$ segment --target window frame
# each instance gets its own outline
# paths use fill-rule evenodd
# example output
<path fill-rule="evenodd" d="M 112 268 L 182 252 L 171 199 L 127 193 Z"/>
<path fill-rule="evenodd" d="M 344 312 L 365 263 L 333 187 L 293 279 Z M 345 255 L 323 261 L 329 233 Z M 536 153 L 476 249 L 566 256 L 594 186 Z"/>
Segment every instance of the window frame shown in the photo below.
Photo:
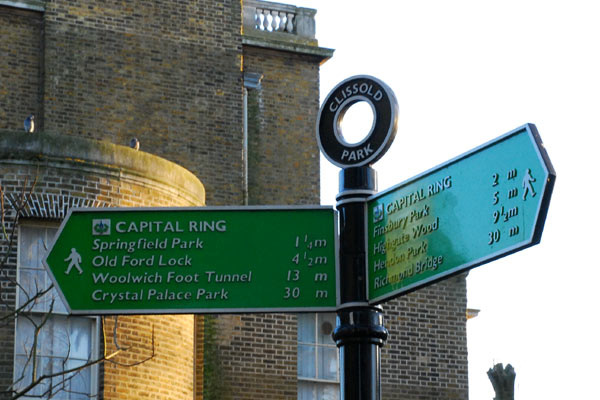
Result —
<path fill-rule="evenodd" d="M 300 341 L 300 315 L 298 315 L 298 335 L 297 339 L 298 357 L 298 365 L 300 361 L 299 354 L 300 346 L 310 346 L 315 350 L 314 363 L 315 377 L 300 376 L 300 368 L 298 368 L 297 374 L 298 386 L 303 383 L 309 384 L 313 383 L 313 391 L 320 385 L 327 385 L 336 386 L 337 388 L 338 400 L 340 397 L 340 357 L 339 350 L 333 340 L 332 338 L 331 343 L 319 343 L 319 323 L 321 322 L 319 317 L 322 317 L 329 314 L 335 318 L 337 318 L 336 313 L 309 313 L 301 315 L 310 315 L 312 318 L 311 326 L 314 330 L 314 342 Z M 318 378 L 319 374 L 320 359 L 319 356 L 319 349 L 335 349 L 337 366 L 336 375 L 336 379 L 330 379 Z M 301 393 L 298 389 L 298 395 Z"/>
<path fill-rule="evenodd" d="M 20 308 L 21 296 L 25 296 L 23 289 L 20 285 L 21 281 L 21 272 L 23 269 L 32 270 L 43 270 L 46 274 L 46 283 L 52 283 L 52 279 L 42 263 L 43 256 L 36 263 L 42 268 L 22 267 L 21 257 L 23 249 L 23 228 L 30 228 L 43 230 L 45 236 L 40 240 L 46 240 L 46 247 L 48 251 L 52 244 L 53 237 L 59 229 L 59 223 L 55 222 L 40 220 L 21 219 L 19 222 L 18 231 L 16 262 L 16 281 L 20 284 L 16 286 L 15 309 Z M 90 332 L 90 360 L 97 360 L 100 356 L 100 349 L 101 327 L 99 316 L 73 316 L 69 314 L 56 287 L 54 289 L 44 296 L 55 296 L 55 304 L 58 300 L 63 308 L 57 309 L 55 305 L 50 315 L 63 318 L 67 321 L 74 319 L 85 319 L 91 321 Z M 17 346 L 19 342 L 17 339 L 19 331 L 19 315 L 15 317 L 14 331 L 13 360 L 13 383 L 18 378 L 21 371 L 17 371 L 17 358 L 23 353 L 18 351 Z M 99 365 L 95 364 L 90 367 L 90 380 L 89 385 L 90 391 L 88 398 L 97 398 L 99 394 Z M 19 312 L 38 318 L 43 316 L 50 311 L 44 306 L 42 310 L 36 309 L 34 305 L 29 305 L 26 310 Z M 53 360 L 58 359 L 64 356 L 45 355 L 41 355 L 37 357 Z M 23 396 L 23 399 L 39 399 L 39 397 Z M 49 230 L 54 230 L 54 232 L 49 232 Z"/>
<path fill-rule="evenodd" d="M 0 0 L 0 6 L 6 6 L 20 9 L 36 11 L 41 12 L 45 11 L 45 0 L 17 0 L 19 1 L 11 0 Z"/>

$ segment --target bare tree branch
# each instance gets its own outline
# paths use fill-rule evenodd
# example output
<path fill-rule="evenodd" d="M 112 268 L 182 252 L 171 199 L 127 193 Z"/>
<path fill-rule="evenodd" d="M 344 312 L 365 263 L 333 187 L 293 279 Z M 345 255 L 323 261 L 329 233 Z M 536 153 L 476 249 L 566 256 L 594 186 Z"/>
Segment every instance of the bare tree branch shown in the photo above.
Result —
<path fill-rule="evenodd" d="M 4 269 L 7 263 L 8 258 L 14 250 L 16 245 L 15 241 L 17 236 L 16 233 L 18 226 L 20 217 L 24 210 L 28 201 L 32 194 L 37 182 L 37 177 L 28 189 L 28 177 L 25 177 L 25 181 L 20 190 L 19 198 L 16 202 L 10 197 L 6 197 L 2 190 L 0 193 L 2 200 L 0 203 L 2 207 L 0 210 L 2 225 L 3 236 L 5 241 L 7 242 L 7 251 L 0 258 L 0 269 Z M 14 214 L 14 219 L 10 231 L 7 233 L 6 226 L 6 218 L 8 211 L 12 211 Z M 19 284 L 18 280 L 11 279 L 8 275 L 4 278 L 11 283 L 10 284 L 25 292 L 27 291 Z M 5 196 L 10 204 L 10 210 L 5 207 L 4 200 Z"/>
<path fill-rule="evenodd" d="M 102 339 L 104 343 L 104 351 L 102 357 L 92 358 L 91 352 L 86 360 L 81 360 L 81 365 L 69 368 L 69 361 L 73 351 L 70 334 L 67 333 L 67 349 L 61 360 L 57 371 L 41 371 L 43 359 L 48 358 L 46 354 L 39 354 L 41 349 L 40 344 L 44 330 L 51 328 L 50 322 L 52 317 L 60 314 L 54 314 L 55 298 L 46 301 L 54 287 L 51 283 L 48 287 L 40 287 L 36 280 L 31 288 L 23 286 L 18 277 L 11 277 L 10 271 L 14 271 L 16 264 L 14 257 L 16 252 L 18 228 L 21 216 L 27 215 L 27 208 L 37 183 L 37 174 L 31 185 L 27 177 L 18 192 L 13 195 L 8 195 L 5 188 L 0 183 L 0 243 L 4 246 L 0 258 L 0 277 L 3 284 L 0 288 L 0 324 L 16 324 L 17 320 L 31 325 L 33 333 L 30 341 L 23 341 L 19 357 L 25 360 L 21 371 L 15 371 L 15 381 L 6 388 L 0 388 L 0 397 L 15 400 L 25 396 L 29 398 L 51 398 L 61 392 L 78 393 L 88 395 L 90 393 L 81 393 L 70 387 L 71 380 L 78 376 L 87 368 L 107 362 L 124 367 L 130 367 L 142 364 L 155 357 L 155 338 L 154 327 L 152 325 L 151 354 L 139 361 L 132 363 L 117 362 L 114 358 L 132 347 L 120 345 L 118 338 L 118 317 L 115 317 L 115 324 L 112 331 L 112 341 L 116 350 L 109 353 L 107 345 L 106 319 L 102 317 Z M 4 296 L 2 292 L 5 287 L 19 292 L 19 304 L 15 304 L 14 296 Z M 43 311 L 39 311 L 37 307 L 43 299 Z M 44 240 L 41 244 L 47 249 Z"/>
<path fill-rule="evenodd" d="M 120 366 L 127 367 L 133 367 L 144 363 L 155 357 L 155 337 L 154 326 L 152 326 L 152 350 L 151 355 L 139 361 L 132 363 L 123 363 L 112 360 L 115 356 L 130 348 L 124 348 L 119 345 L 116 339 L 112 340 L 119 349 L 111 353 L 108 353 L 105 345 L 104 356 L 94 360 L 90 359 L 82 365 L 72 368 L 65 368 L 69 353 L 71 344 L 68 344 L 69 348 L 67 355 L 63 360 L 63 369 L 54 373 L 42 374 L 36 377 L 37 373 L 33 371 L 31 382 L 25 386 L 15 390 L 16 386 L 25 379 L 25 370 L 22 371 L 21 375 L 9 389 L 8 392 L 12 394 L 11 400 L 15 400 L 24 396 L 44 398 L 62 391 L 71 391 L 66 389 L 65 385 L 79 373 L 84 369 L 100 363 L 107 362 Z M 36 365 L 31 370 L 37 370 L 37 360 L 36 356 L 37 338 L 43 327 L 47 323 L 50 313 L 47 313 L 41 322 L 37 323 L 25 314 L 23 316 L 29 320 L 35 327 L 34 343 L 31 350 L 27 362 L 31 362 Z M 36 395 L 28 393 L 46 383 L 49 383 L 48 388 L 40 394 Z M 106 338 L 105 325 L 103 322 L 103 333 L 104 341 L 106 344 Z M 54 378 L 61 377 L 57 383 L 53 383 Z M 0 391 L 1 394 L 6 392 Z"/>
<path fill-rule="evenodd" d="M 121 348 L 118 342 L 117 328 L 118 326 L 118 315 L 115 315 L 115 321 L 113 329 L 113 341 L 115 345 L 116 348 L 120 350 Z"/>
<path fill-rule="evenodd" d="M 152 325 L 151 348 L 151 354 L 145 358 L 139 361 L 132 363 L 123 363 L 112 360 L 112 358 L 122 351 L 127 351 L 130 347 L 122 347 L 118 342 L 118 337 L 117 333 L 118 325 L 118 315 L 115 315 L 115 322 L 113 328 L 113 342 L 117 350 L 109 356 L 107 356 L 105 352 L 105 356 L 106 361 L 116 365 L 127 367 L 131 367 L 139 365 L 144 363 L 154 358 L 156 354 L 155 353 L 155 334 L 154 325 Z M 104 322 L 105 318 L 103 316 L 103 331 L 106 325 Z M 105 351 L 106 353 L 106 340 L 105 342 Z M 104 331 L 104 335 L 106 338 L 106 334 Z"/>
<path fill-rule="evenodd" d="M 0 321 L 9 320 L 7 319 L 15 318 L 19 315 L 26 312 L 30 312 L 37 301 L 45 296 L 52 291 L 54 287 L 52 283 L 50 286 L 45 289 L 42 289 L 38 291 L 32 296 L 25 294 L 28 298 L 22 305 L 17 307 L 13 310 L 8 311 L 4 315 L 0 316 Z"/>

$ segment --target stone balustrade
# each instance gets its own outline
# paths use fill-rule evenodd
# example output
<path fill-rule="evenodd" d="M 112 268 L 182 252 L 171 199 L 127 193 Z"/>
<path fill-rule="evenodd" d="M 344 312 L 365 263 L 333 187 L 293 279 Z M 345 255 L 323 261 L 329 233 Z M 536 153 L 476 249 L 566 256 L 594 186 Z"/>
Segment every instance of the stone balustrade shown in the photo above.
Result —
<path fill-rule="evenodd" d="M 244 0 L 244 20 L 243 22 L 245 34 L 252 34 L 252 31 L 258 31 L 268 33 L 280 33 L 297 36 L 298 38 L 309 39 L 315 39 L 315 17 L 316 10 L 307 8 L 296 7 L 292 5 L 255 0 Z"/>

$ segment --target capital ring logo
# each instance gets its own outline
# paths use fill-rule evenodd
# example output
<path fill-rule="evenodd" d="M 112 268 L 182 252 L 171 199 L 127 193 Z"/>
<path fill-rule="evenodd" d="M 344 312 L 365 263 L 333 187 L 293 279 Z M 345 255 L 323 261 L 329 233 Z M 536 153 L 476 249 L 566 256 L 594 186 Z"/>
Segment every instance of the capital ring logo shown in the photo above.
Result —
<path fill-rule="evenodd" d="M 111 231 L 111 223 L 110 219 L 93 219 L 92 222 L 92 234 L 95 236 L 99 236 L 110 235 Z"/>
<path fill-rule="evenodd" d="M 375 206 L 373 210 L 373 223 L 376 223 L 382 221 L 384 217 L 384 213 L 383 204 L 379 204 Z"/>

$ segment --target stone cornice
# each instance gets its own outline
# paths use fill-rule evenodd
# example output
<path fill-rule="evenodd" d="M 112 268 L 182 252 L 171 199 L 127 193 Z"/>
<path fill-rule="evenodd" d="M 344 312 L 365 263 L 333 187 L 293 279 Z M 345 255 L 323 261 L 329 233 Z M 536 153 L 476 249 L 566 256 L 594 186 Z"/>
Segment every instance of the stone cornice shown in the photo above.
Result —
<path fill-rule="evenodd" d="M 187 196 L 198 199 L 200 204 L 204 203 L 205 191 L 204 186 L 196 176 L 186 169 L 161 157 L 108 142 L 42 132 L 32 134 L 10 131 L 0 131 L 0 163 L 7 163 L 36 162 L 40 164 L 51 164 L 55 167 L 101 170 L 109 174 L 117 174 L 139 180 L 153 181 L 163 186 L 169 187 L 176 191 L 185 192 Z"/>

